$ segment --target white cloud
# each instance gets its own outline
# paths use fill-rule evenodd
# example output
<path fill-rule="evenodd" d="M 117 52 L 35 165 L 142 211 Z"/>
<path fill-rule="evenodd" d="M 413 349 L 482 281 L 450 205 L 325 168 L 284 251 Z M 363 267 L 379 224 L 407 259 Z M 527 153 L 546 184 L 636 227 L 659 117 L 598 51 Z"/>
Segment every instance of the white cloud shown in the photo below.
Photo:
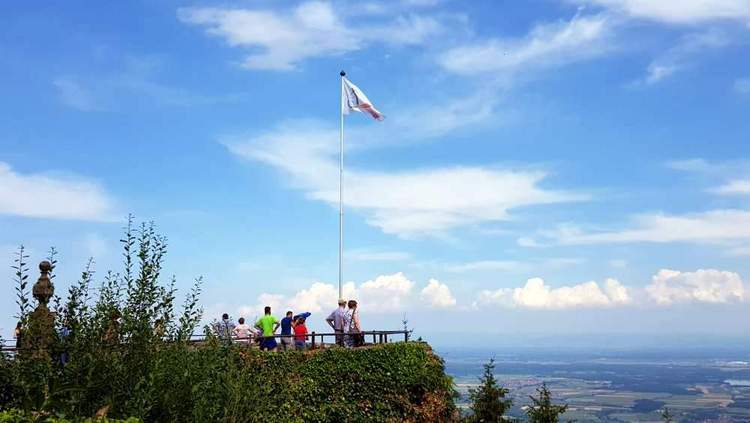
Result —
<path fill-rule="evenodd" d="M 500 305 L 536 309 L 558 309 L 612 307 L 627 304 L 632 301 L 628 289 L 615 279 L 606 279 L 603 289 L 594 281 L 584 283 L 572 286 L 565 286 L 557 288 L 551 288 L 540 278 L 532 278 L 522 287 L 512 289 L 484 290 L 480 292 L 475 305 L 482 306 Z"/>
<path fill-rule="evenodd" d="M 607 39 L 611 29 L 609 19 L 603 15 L 577 16 L 566 22 L 539 25 L 532 29 L 528 35 L 520 39 L 492 39 L 450 49 L 439 58 L 439 62 L 445 69 L 459 74 L 470 75 L 493 72 L 511 73 L 532 68 L 561 65 L 590 58 L 602 54 L 608 47 Z"/>
<path fill-rule="evenodd" d="M 0 161 L 0 214 L 40 218 L 98 221 L 112 221 L 116 213 L 114 201 L 99 184 L 79 177 L 70 177 L 54 176 L 43 174 L 21 174 L 16 172 L 6 163 Z"/>
<path fill-rule="evenodd" d="M 361 284 L 355 294 L 360 298 L 360 302 L 369 308 L 374 311 L 402 311 L 406 309 L 412 290 L 414 283 L 405 277 L 402 272 L 390 275 L 382 275 Z"/>
<path fill-rule="evenodd" d="M 685 35 L 676 46 L 670 49 L 660 57 L 651 62 L 647 69 L 647 73 L 645 77 L 635 82 L 635 85 L 653 85 L 691 66 L 691 61 L 695 56 L 708 50 L 715 49 L 727 46 L 731 41 L 731 37 L 722 31 L 715 29 L 702 32 Z"/>
<path fill-rule="evenodd" d="M 556 231 L 546 232 L 543 234 L 553 239 L 559 244 L 570 245 L 645 242 L 658 243 L 681 242 L 706 243 L 719 243 L 734 241 L 750 240 L 750 212 L 736 209 L 721 209 L 698 213 L 679 215 L 649 214 L 637 216 L 634 220 L 634 225 L 630 228 L 613 231 L 585 231 L 576 226 L 560 225 Z"/>
<path fill-rule="evenodd" d="M 646 287 L 646 291 L 651 299 L 659 304 L 665 305 L 687 302 L 723 303 L 744 301 L 744 287 L 740 276 L 736 273 L 712 269 L 700 270 L 693 272 L 682 272 L 673 270 L 663 269 L 653 276 L 651 284 Z"/>
<path fill-rule="evenodd" d="M 733 87 L 735 91 L 736 92 L 740 94 L 750 94 L 750 78 L 738 78 L 734 83 L 734 87 Z"/>
<path fill-rule="evenodd" d="M 440 25 L 435 19 L 413 15 L 401 16 L 388 22 L 348 24 L 329 2 L 309 1 L 285 11 L 250 9 L 195 8 L 183 8 L 178 10 L 178 17 L 182 22 L 206 27 L 207 33 L 224 39 L 230 46 L 247 48 L 252 51 L 245 59 L 243 66 L 252 69 L 277 70 L 293 70 L 302 61 L 308 58 L 334 56 L 358 50 L 374 42 L 399 45 L 421 44 L 440 30 Z"/>
<path fill-rule="evenodd" d="M 506 271 L 517 270 L 525 265 L 517 261 L 495 260 L 484 260 L 482 261 L 477 261 L 465 263 L 449 265 L 445 266 L 446 271 L 454 273 L 460 273 L 476 271 Z"/>
<path fill-rule="evenodd" d="M 750 194 L 750 179 L 740 179 L 736 180 L 732 180 L 712 190 L 713 193 L 724 195 L 746 195 Z"/>
<path fill-rule="evenodd" d="M 430 279 L 427 286 L 422 289 L 420 299 L 421 297 L 422 302 L 434 308 L 449 308 L 456 305 L 456 300 L 453 296 L 449 288 L 446 284 L 442 283 L 435 279 Z"/>
<path fill-rule="evenodd" d="M 507 220 L 511 209 L 524 206 L 583 200 L 584 196 L 566 192 L 543 189 L 539 185 L 547 176 L 544 171 L 507 169 L 498 167 L 460 166 L 426 169 L 414 169 L 390 172 L 372 171 L 350 166 L 346 169 L 344 198 L 347 208 L 357 210 L 365 214 L 368 223 L 387 233 L 403 236 L 438 235 L 453 228 L 486 222 Z M 294 186 L 305 191 L 308 198 L 336 206 L 338 201 L 338 177 L 337 144 L 329 141 L 337 138 L 337 131 L 308 122 L 282 126 L 274 131 L 246 139 L 225 142 L 232 153 L 244 158 L 272 165 L 290 176 Z M 360 138 L 353 135 L 355 142 Z"/>
<path fill-rule="evenodd" d="M 600 5 L 635 18 L 641 18 L 674 24 L 695 24 L 709 21 L 722 20 L 746 22 L 750 22 L 750 2 L 745 0 L 620 0 L 576 0 L 575 3 L 593 4 Z"/>
<path fill-rule="evenodd" d="M 360 310 L 364 313 L 401 313 L 414 308 L 446 308 L 456 306 L 456 301 L 447 285 L 431 278 L 427 285 L 420 291 L 418 298 L 414 289 L 415 283 L 409 280 L 402 272 L 389 275 L 381 275 L 358 285 L 352 282 L 345 283 L 343 287 L 344 298 L 357 300 Z M 287 310 L 298 312 L 326 313 L 335 308 L 338 297 L 338 290 L 335 285 L 321 282 L 315 282 L 308 287 L 299 290 L 291 295 L 286 295 L 275 293 L 264 293 L 259 296 L 255 305 L 243 306 L 239 308 L 240 314 L 247 317 L 262 313 L 263 306 L 271 306 L 274 311 L 279 314 L 283 313 Z"/>

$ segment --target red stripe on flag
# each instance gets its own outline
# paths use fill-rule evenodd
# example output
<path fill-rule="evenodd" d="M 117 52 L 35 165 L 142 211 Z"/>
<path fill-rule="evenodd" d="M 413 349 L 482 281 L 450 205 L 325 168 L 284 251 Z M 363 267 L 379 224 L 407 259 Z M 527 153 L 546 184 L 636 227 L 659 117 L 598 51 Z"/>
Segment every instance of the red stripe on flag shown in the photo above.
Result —
<path fill-rule="evenodd" d="M 374 119 L 379 120 L 383 120 L 383 115 L 376 110 L 368 103 L 363 103 L 358 106 L 358 107 L 363 110 L 370 114 Z"/>

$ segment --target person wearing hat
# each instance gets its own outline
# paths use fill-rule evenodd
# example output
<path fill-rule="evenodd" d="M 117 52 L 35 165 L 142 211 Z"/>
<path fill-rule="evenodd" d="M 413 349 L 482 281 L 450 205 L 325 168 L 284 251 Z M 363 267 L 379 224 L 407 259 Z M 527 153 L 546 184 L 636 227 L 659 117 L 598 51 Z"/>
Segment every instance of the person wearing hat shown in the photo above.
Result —
<path fill-rule="evenodd" d="M 336 335 L 336 344 L 344 347 L 344 332 L 345 324 L 344 322 L 346 314 L 346 306 L 347 302 L 343 299 L 339 299 L 338 304 L 338 308 L 331 313 L 326 319 L 326 322 L 331 326 L 334 331 Z"/>

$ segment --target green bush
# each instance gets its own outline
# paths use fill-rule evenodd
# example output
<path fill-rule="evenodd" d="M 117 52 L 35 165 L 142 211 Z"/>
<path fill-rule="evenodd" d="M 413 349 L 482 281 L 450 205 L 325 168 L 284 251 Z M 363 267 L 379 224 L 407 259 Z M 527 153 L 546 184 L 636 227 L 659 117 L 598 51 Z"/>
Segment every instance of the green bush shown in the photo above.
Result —
<path fill-rule="evenodd" d="M 49 394 L 55 401 L 48 401 L 44 411 L 49 414 L 91 416 L 98 408 L 110 406 L 109 417 L 125 418 L 132 406 L 127 407 L 112 401 L 130 395 L 141 400 L 138 408 L 145 411 L 139 417 L 146 421 L 175 422 L 193 421 L 202 422 L 284 421 L 311 422 L 349 421 L 449 421 L 456 418 L 452 380 L 445 375 L 442 361 L 423 343 L 397 343 L 352 350 L 337 348 L 306 352 L 269 353 L 237 346 L 228 347 L 210 342 L 205 345 L 193 347 L 182 344 L 166 345 L 158 351 L 147 375 L 139 386 L 125 386 L 113 379 L 109 384 L 77 386 L 78 372 L 67 371 L 50 375 L 60 390 Z M 109 360 L 121 360 L 120 355 L 112 354 Z M 98 371 L 94 364 L 90 371 Z"/>

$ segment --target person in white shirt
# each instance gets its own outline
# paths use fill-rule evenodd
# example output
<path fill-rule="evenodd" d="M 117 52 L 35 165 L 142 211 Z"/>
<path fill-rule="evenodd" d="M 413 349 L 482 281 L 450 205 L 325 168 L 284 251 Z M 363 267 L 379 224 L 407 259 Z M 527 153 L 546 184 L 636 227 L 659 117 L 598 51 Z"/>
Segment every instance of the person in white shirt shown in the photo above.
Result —
<path fill-rule="evenodd" d="M 233 333 L 237 343 L 246 344 L 250 344 L 254 335 L 255 330 L 249 325 L 245 324 L 245 319 L 241 317 L 238 321 L 239 325 L 234 328 Z"/>

